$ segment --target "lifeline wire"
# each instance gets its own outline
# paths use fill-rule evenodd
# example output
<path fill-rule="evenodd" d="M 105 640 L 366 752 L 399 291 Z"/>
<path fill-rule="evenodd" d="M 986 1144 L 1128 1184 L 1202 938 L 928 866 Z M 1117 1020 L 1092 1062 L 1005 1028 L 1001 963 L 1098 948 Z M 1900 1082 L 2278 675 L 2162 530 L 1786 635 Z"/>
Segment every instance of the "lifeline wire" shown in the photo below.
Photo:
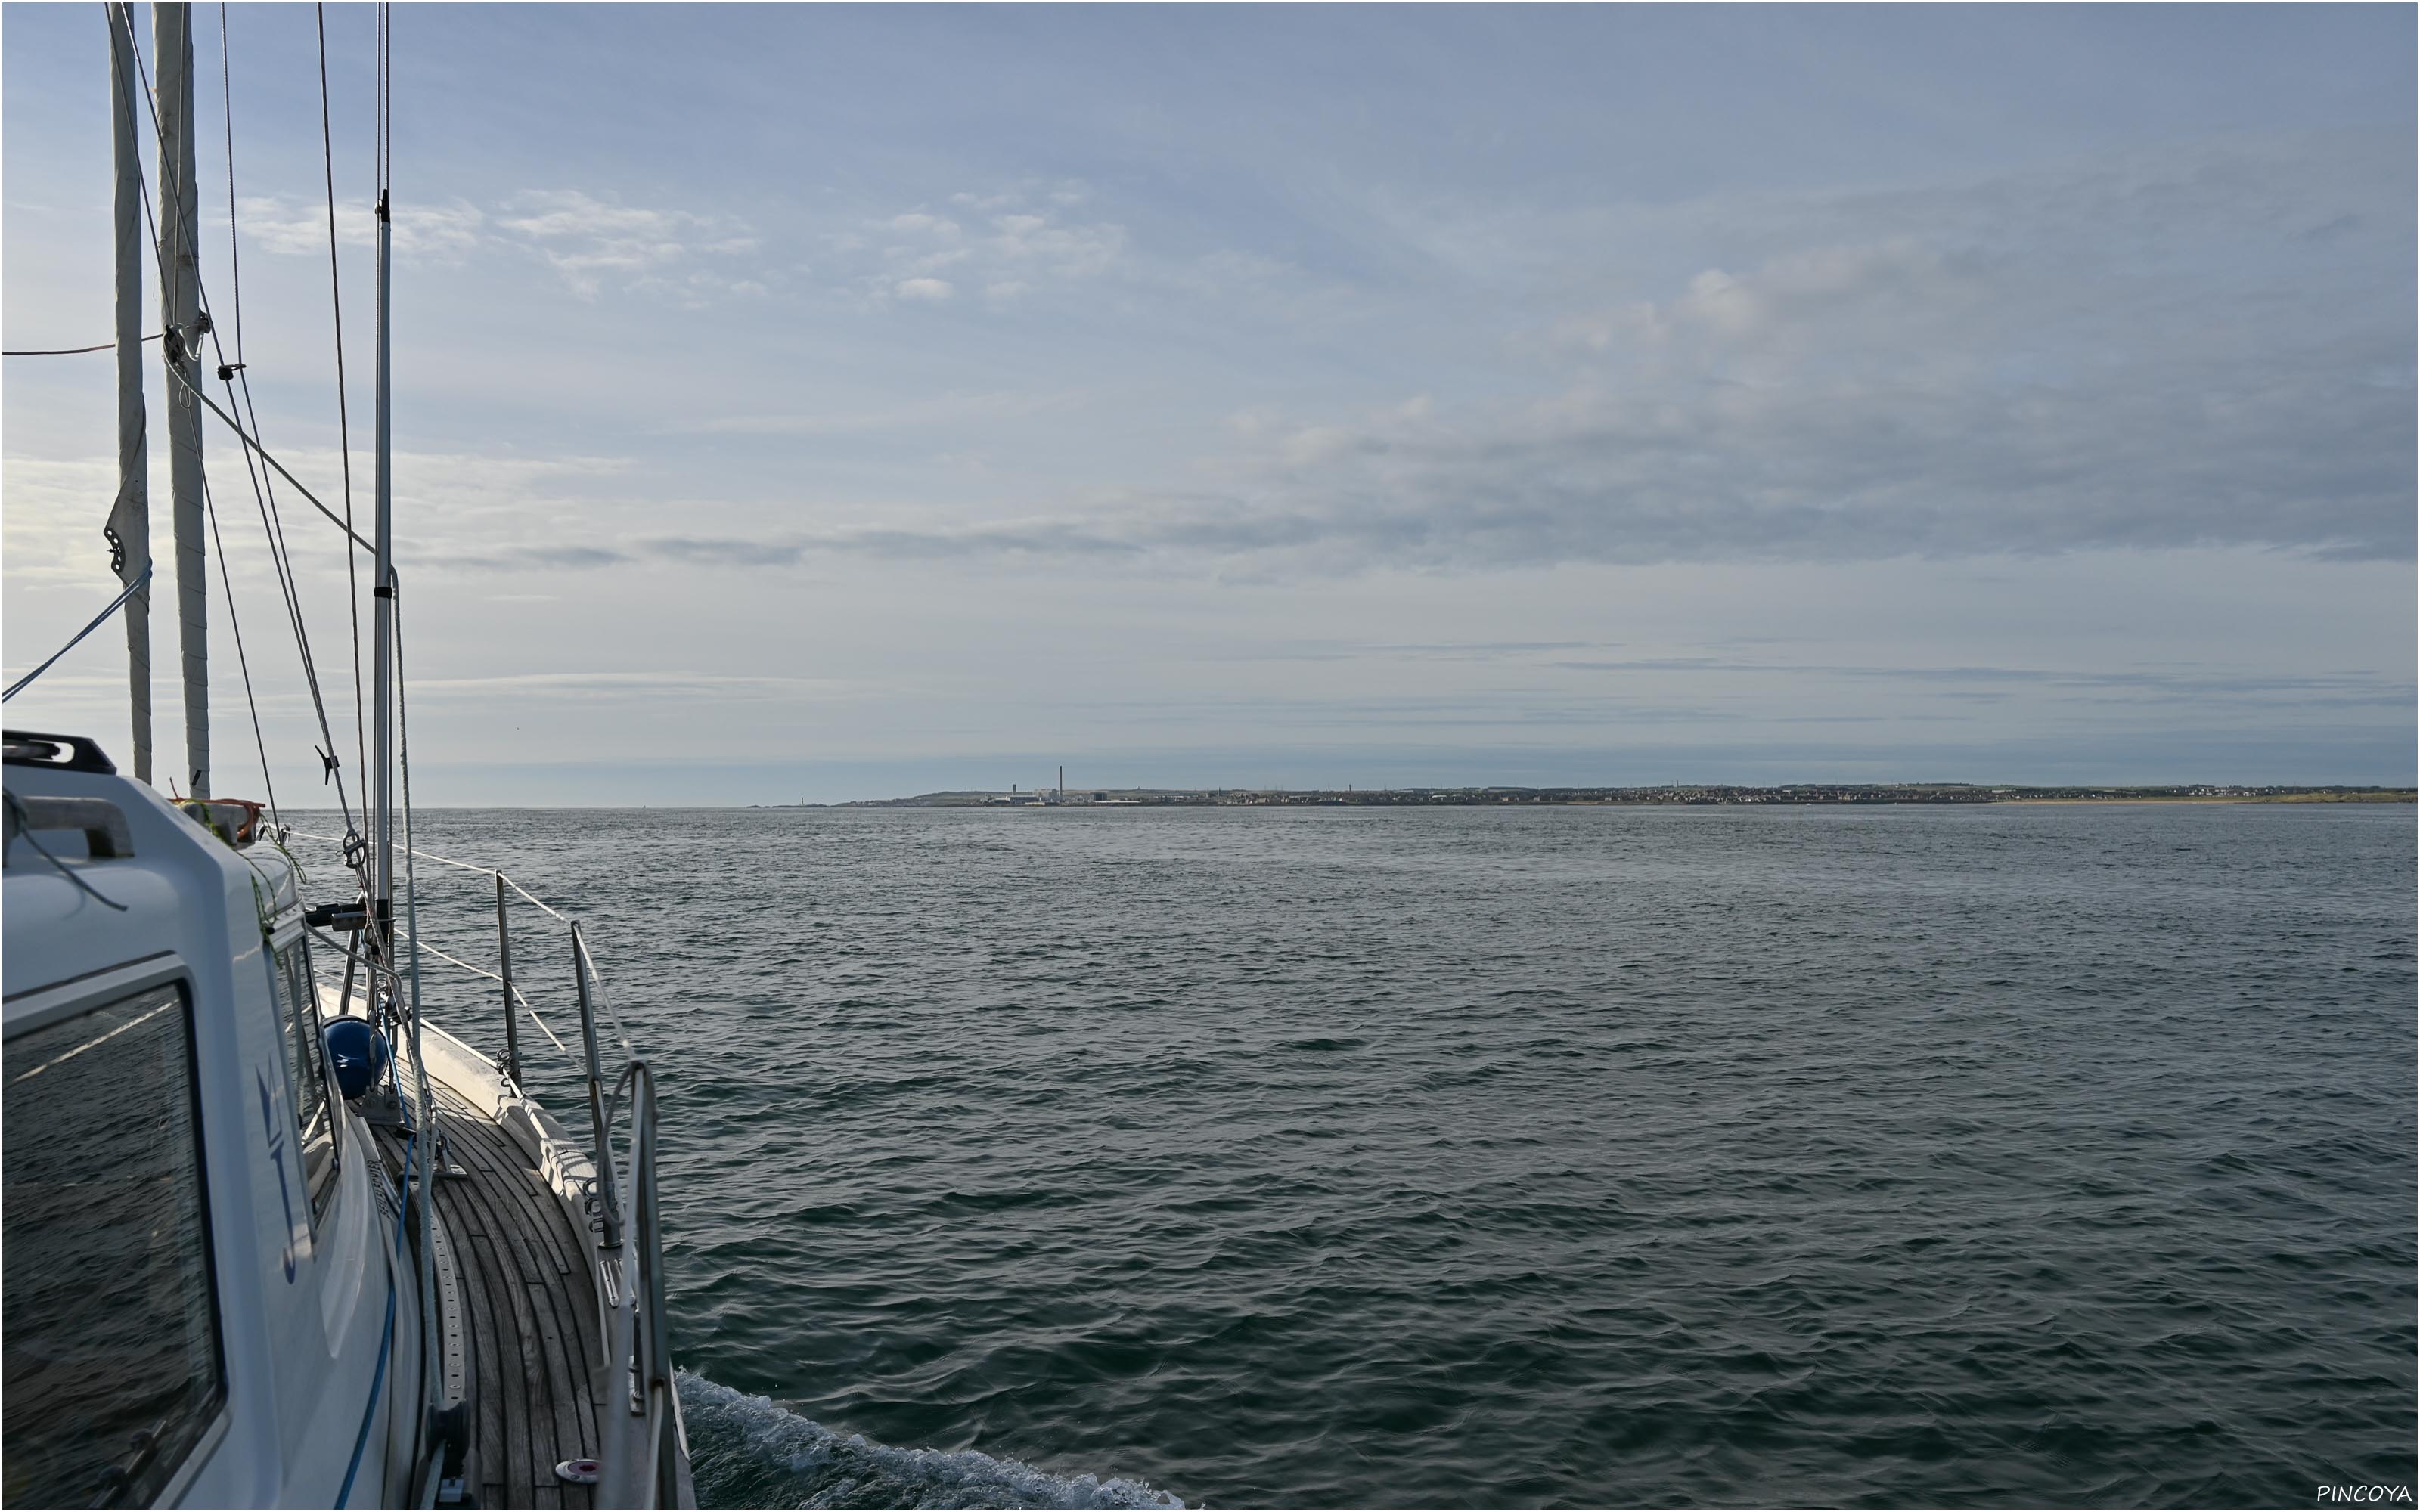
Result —
<path fill-rule="evenodd" d="M 568 924 L 576 921 L 530 891 L 517 880 L 494 869 L 440 856 L 425 850 L 415 849 L 411 853 L 420 858 L 489 877 L 501 876 L 506 885 L 530 903 L 559 921 Z M 342 838 L 296 829 L 295 834 L 302 838 L 337 842 Z"/>
<path fill-rule="evenodd" d="M 495 877 L 502 875 L 496 870 L 457 860 L 407 845 L 407 855 L 485 876 Z M 571 1054 L 517 984 L 513 994 L 523 1009 L 559 1050 Z M 574 921 L 533 894 L 510 876 L 502 876 L 504 885 L 556 920 L 568 924 Z M 433 954 L 487 980 L 502 981 L 501 976 L 440 951 L 433 946 L 423 946 Z M 295 838 L 341 844 L 342 837 L 293 828 L 287 832 Z M 594 955 L 591 951 L 591 980 L 597 988 L 600 998 L 604 998 L 602 974 L 594 970 Z M 616 1031 L 623 1031 L 617 1013 L 607 997 L 607 1012 L 614 1014 Z M 624 1044 L 628 1047 L 631 1044 L 624 1031 Z M 342 952 L 345 947 L 333 947 Z"/>
<path fill-rule="evenodd" d="M 520 1008 L 556 1047 L 567 1057 L 570 1053 L 532 1004 L 517 983 L 512 985 L 513 997 Z M 491 972 L 442 951 L 433 945 L 422 945 L 429 953 L 475 976 L 502 983 L 504 980 L 499 973 Z"/>

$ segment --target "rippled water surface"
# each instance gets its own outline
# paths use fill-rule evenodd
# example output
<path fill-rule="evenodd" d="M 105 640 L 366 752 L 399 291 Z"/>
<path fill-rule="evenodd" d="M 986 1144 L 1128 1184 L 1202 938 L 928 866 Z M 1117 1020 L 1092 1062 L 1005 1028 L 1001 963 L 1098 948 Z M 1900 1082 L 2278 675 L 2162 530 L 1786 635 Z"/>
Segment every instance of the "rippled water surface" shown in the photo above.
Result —
<path fill-rule="evenodd" d="M 661 1067 L 676 1331 L 702 1493 L 710 1502 L 793 1504 L 2310 1504 L 2319 1483 L 2412 1482 L 2414 1447 L 2414 821 L 2409 807 L 2007 807 L 1999 809 L 454 812 L 421 815 L 424 847 L 494 861 L 589 918 L 620 1015 Z M 492 899 L 475 877 L 423 871 L 427 937 L 490 964 Z M 529 911 L 518 956 L 543 1007 L 568 1002 L 564 953 Z M 471 984 L 444 1018 L 491 1045 L 493 991 Z"/>

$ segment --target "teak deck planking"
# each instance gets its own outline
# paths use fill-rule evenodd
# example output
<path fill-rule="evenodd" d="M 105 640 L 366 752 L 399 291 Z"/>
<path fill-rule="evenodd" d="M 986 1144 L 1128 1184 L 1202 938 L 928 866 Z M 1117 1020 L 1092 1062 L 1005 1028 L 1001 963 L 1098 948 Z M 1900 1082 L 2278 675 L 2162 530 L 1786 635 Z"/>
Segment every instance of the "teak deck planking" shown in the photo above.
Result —
<path fill-rule="evenodd" d="M 493 1507 L 587 1508 L 594 1505 L 594 1488 L 566 1483 L 554 1473 L 557 1462 L 597 1455 L 598 1304 L 593 1270 L 594 1237 L 578 1231 L 535 1167 L 505 1131 L 449 1088 L 431 1079 L 448 1154 L 468 1177 L 436 1182 L 437 1213 L 451 1234 L 467 1305 L 475 1427 L 465 1477 L 481 1504 Z M 401 1143 L 391 1132 L 380 1142 L 390 1168 L 400 1178 Z"/>

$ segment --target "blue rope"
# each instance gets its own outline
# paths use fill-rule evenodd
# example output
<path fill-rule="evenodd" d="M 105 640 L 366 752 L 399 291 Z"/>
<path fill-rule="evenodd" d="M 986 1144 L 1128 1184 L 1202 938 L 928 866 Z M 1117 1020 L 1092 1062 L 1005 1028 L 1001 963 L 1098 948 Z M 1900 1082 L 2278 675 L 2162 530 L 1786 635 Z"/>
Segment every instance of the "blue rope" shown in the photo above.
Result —
<path fill-rule="evenodd" d="M 49 658 L 0 693 L 0 702 L 14 697 L 107 620 L 147 584 L 151 576 L 153 563 L 147 563 L 142 573 L 95 618 Z"/>
<path fill-rule="evenodd" d="M 360 1467 L 380 1394 L 394 1335 L 396 1294 L 393 1272 L 390 1268 L 384 1323 L 380 1352 L 376 1364 L 369 1397 L 344 1480 L 334 1506 L 343 1508 L 349 1501 Z M 417 1133 L 407 1143 L 404 1197 L 398 1203 L 395 1244 L 397 1255 L 402 1254 L 405 1218 L 408 1211 L 411 1174 L 416 1154 Z"/>
<path fill-rule="evenodd" d="M 396 1302 L 396 1290 L 390 1274 L 387 1296 L 384 1331 L 374 1374 L 370 1397 L 343 1484 L 334 1506 L 343 1508 L 349 1501 L 365 1449 L 380 1392 L 393 1336 Z"/>

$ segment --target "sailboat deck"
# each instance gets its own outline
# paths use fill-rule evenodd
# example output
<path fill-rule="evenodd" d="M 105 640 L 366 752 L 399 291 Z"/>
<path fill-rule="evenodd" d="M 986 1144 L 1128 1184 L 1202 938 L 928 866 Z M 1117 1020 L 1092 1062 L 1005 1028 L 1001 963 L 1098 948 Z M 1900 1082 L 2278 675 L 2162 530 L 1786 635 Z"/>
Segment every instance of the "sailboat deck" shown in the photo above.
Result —
<path fill-rule="evenodd" d="M 482 1505 L 497 1507 L 590 1507 L 595 1488 L 564 1482 L 555 1473 L 558 1462 L 599 1455 L 597 1383 L 602 1377 L 593 1236 L 580 1232 L 519 1144 L 486 1114 L 432 1077 L 448 1153 L 467 1177 L 436 1182 L 438 1206 L 461 1278 L 475 1379 L 473 1436 L 466 1476 Z M 385 1139 L 390 1165 L 399 1165 L 401 1143 Z"/>

